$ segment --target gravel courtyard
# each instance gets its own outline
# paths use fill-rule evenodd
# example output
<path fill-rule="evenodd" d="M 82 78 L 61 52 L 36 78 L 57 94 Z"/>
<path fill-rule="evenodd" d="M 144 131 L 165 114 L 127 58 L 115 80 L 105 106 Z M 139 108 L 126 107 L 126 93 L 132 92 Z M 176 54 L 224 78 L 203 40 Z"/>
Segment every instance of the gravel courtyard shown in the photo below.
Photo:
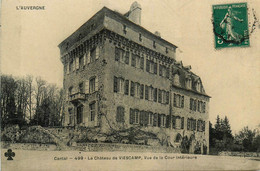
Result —
<path fill-rule="evenodd" d="M 41 170 L 62 170 L 60 171 L 69 170 L 119 170 L 260 170 L 260 158 L 249 158 L 237 157 L 217 156 L 191 155 L 187 154 L 159 153 L 148 153 L 104 152 L 95 153 L 95 152 L 65 151 L 37 151 L 13 150 L 15 154 L 14 160 L 7 160 L 4 154 L 8 149 L 1 149 L 1 162 L 2 160 L 1 170 L 6 171 L 13 171 L 34 170 L 32 171 Z"/>

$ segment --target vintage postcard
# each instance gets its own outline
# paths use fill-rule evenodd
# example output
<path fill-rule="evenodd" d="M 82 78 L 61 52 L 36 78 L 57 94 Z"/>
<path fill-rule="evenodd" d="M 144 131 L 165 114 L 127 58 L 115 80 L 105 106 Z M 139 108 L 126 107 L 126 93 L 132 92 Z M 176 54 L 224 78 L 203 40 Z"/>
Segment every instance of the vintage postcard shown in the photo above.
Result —
<path fill-rule="evenodd" d="M 190 170 L 260 170 L 260 164 L 260 53 L 259 49 L 260 39 L 260 0 L 203 0 L 199 1 L 187 0 L 135 0 L 62 0 L 3 0 L 1 4 L 1 156 L 1 170 L 34 170 Z"/>

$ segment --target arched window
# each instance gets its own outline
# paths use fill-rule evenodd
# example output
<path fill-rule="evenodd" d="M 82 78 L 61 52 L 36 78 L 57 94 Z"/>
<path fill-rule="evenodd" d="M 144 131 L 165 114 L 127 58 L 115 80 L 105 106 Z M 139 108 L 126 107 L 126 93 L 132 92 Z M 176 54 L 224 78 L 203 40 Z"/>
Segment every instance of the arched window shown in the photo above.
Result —
<path fill-rule="evenodd" d="M 124 115 L 125 117 L 125 112 L 124 107 L 120 106 L 117 107 L 116 121 L 119 122 L 123 122 L 121 123 L 125 122 Z"/>
<path fill-rule="evenodd" d="M 180 79 L 179 74 L 175 74 L 174 77 L 173 84 L 177 86 L 180 86 Z"/>

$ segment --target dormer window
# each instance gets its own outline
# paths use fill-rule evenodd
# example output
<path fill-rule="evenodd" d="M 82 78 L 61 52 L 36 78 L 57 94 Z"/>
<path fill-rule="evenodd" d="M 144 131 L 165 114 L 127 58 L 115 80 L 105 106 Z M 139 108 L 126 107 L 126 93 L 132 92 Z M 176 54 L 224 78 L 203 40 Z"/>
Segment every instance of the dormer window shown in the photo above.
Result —
<path fill-rule="evenodd" d="M 176 75 L 175 73 L 173 80 L 173 84 L 177 86 L 180 86 L 180 78 L 178 72 Z"/>
<path fill-rule="evenodd" d="M 198 81 L 196 83 L 196 91 L 201 92 L 201 83 L 202 82 Z"/>
<path fill-rule="evenodd" d="M 126 27 L 127 29 L 126 25 L 123 25 L 123 31 L 125 35 L 127 32 Z"/>
<path fill-rule="evenodd" d="M 156 43 L 157 42 L 153 41 L 153 47 L 156 48 Z"/>
<path fill-rule="evenodd" d="M 143 34 L 139 33 L 139 41 L 142 41 L 142 35 Z"/>
<path fill-rule="evenodd" d="M 191 89 L 192 87 L 192 81 L 190 77 L 189 76 L 186 80 L 186 87 L 187 89 Z"/>

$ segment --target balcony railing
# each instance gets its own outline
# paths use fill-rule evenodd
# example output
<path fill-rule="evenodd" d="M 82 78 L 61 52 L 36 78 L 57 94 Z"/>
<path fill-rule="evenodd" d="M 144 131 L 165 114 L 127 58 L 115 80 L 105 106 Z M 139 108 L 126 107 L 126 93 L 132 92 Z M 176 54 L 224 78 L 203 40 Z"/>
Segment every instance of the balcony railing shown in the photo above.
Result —
<path fill-rule="evenodd" d="M 86 100 L 86 95 L 87 94 L 83 93 L 78 92 L 78 93 L 73 94 L 69 96 L 69 101 L 74 102 L 80 100 Z"/>

